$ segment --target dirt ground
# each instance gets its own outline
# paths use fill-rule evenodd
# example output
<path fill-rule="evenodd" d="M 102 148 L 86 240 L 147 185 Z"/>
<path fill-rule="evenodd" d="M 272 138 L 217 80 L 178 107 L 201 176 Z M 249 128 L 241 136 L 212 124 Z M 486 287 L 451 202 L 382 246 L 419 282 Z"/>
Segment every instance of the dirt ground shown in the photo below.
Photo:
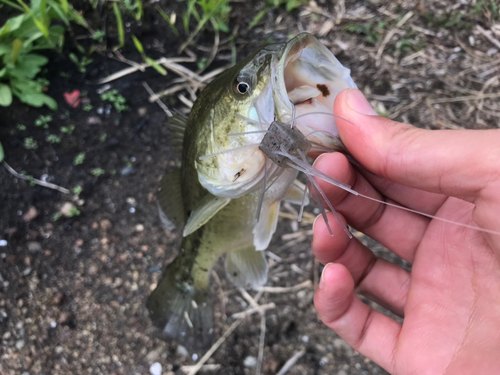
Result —
<path fill-rule="evenodd" d="M 58 111 L 30 108 L 18 102 L 0 110 L 0 139 L 5 149 L 5 161 L 16 171 L 72 190 L 68 195 L 13 176 L 4 164 L 0 171 L 0 374 L 149 374 L 152 363 L 161 363 L 163 374 L 182 374 L 205 353 L 189 353 L 175 343 L 165 341 L 150 321 L 144 303 L 158 281 L 162 268 L 174 258 L 181 239 L 164 231 L 157 214 L 155 193 L 161 176 L 179 163 L 170 144 L 166 112 L 150 99 L 144 81 L 156 92 L 185 83 L 185 88 L 161 99 L 168 107 L 186 111 L 196 91 L 171 70 L 165 78 L 152 69 L 127 75 L 104 86 L 94 82 L 129 66 L 109 51 L 92 54 L 93 61 L 82 74 L 66 56 L 75 49 L 69 41 L 63 54 L 52 54 L 46 74 L 51 83 L 47 92 L 59 102 Z M 247 52 L 269 42 L 281 42 L 304 30 L 318 37 L 352 73 L 352 77 L 380 114 L 427 129 L 498 128 L 500 115 L 500 18 L 488 1 L 426 1 L 414 2 L 374 0 L 370 1 L 310 2 L 289 13 L 280 8 L 269 12 L 258 26 L 248 31 L 247 26 L 264 4 L 250 7 L 241 2 L 232 3 L 229 25 L 236 38 L 221 34 L 215 59 L 203 74 L 230 64 L 235 53 L 240 60 Z M 244 318 L 208 361 L 202 373 L 241 374 L 276 374 L 295 354 L 297 359 L 287 374 L 385 374 L 384 370 L 352 349 L 319 322 L 311 299 L 320 269 L 310 252 L 310 220 L 303 225 L 284 217 L 270 247 L 271 268 L 268 286 L 299 287 L 295 289 L 264 293 L 258 303 L 276 305 L 266 312 L 264 324 L 258 313 Z M 142 24 L 126 19 L 127 37 L 133 32 L 143 43 L 148 57 L 190 57 L 176 52 L 186 37 L 177 38 L 151 4 L 146 4 Z M 249 307 L 241 292 L 226 281 L 222 264 L 217 264 L 212 280 L 218 296 L 216 337 L 220 337 L 236 320 L 233 315 Z M 196 72 L 200 59 L 209 57 L 216 39 L 212 31 L 205 31 L 189 48 L 195 62 L 180 63 Z M 105 89 L 115 89 L 125 98 L 127 108 L 117 108 L 99 94 Z M 407 264 L 368 238 L 362 237 L 377 254 L 408 268 Z M 80 89 L 83 99 L 75 109 L 66 103 L 63 94 Z M 141 63 L 141 57 L 130 42 L 121 52 L 126 59 Z M 180 2 L 159 1 L 164 10 L 182 12 Z M 103 11 L 100 21 L 113 33 L 112 13 Z M 106 40 L 109 48 L 117 42 L 111 36 Z M 263 349 L 262 368 L 259 363 L 259 348 Z M 293 216 L 293 212 L 284 208 L 284 216 Z"/>

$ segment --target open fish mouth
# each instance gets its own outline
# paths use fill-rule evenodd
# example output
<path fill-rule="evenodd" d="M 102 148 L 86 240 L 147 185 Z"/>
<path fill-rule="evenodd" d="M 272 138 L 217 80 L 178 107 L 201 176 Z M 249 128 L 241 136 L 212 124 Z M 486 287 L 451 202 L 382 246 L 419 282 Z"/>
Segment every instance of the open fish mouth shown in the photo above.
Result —
<path fill-rule="evenodd" d="M 276 72 L 277 79 L 273 81 L 276 120 L 286 123 L 292 121 L 301 131 L 306 136 L 314 132 L 310 139 L 326 147 L 338 146 L 337 138 L 338 133 L 334 117 L 323 114 L 333 114 L 333 106 L 336 96 L 343 90 L 347 88 L 357 88 L 350 75 L 350 70 L 344 67 L 328 49 L 315 38 L 309 34 L 300 34 L 285 45 Z"/>
<path fill-rule="evenodd" d="M 234 127 L 235 131 L 227 133 L 215 143 L 211 149 L 212 153 L 201 154 L 197 165 L 200 183 L 213 195 L 236 198 L 267 185 L 265 180 L 280 172 L 278 166 L 269 166 L 269 159 L 274 160 L 260 145 L 268 132 L 279 131 L 280 127 L 270 127 L 276 121 L 289 127 L 296 127 L 313 147 L 313 151 L 343 151 L 343 146 L 339 139 L 333 113 L 333 104 L 338 93 L 347 88 L 357 88 L 350 75 L 350 70 L 344 67 L 335 57 L 330 50 L 309 34 L 303 33 L 283 45 L 268 46 L 251 57 L 236 74 L 232 88 L 244 100 L 248 97 L 248 105 L 235 115 Z"/>

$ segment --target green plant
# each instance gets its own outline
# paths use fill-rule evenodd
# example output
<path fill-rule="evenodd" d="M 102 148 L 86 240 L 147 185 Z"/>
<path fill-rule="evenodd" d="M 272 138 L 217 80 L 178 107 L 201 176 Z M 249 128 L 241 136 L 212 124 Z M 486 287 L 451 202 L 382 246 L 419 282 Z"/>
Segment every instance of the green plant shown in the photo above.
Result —
<path fill-rule="evenodd" d="M 31 137 L 26 137 L 24 140 L 24 147 L 29 150 L 34 150 L 38 148 L 38 145 L 36 141 Z"/>
<path fill-rule="evenodd" d="M 140 0 L 135 0 L 135 2 L 132 0 L 122 0 L 121 2 L 123 6 L 136 20 L 137 21 L 141 20 L 141 19 L 143 15 L 143 10 L 142 1 Z"/>
<path fill-rule="evenodd" d="M 87 104 L 83 106 L 82 109 L 82 110 L 86 112 L 90 112 L 93 108 L 94 107 L 90 104 Z"/>
<path fill-rule="evenodd" d="M 476 2 L 473 12 L 476 14 L 483 14 L 490 18 L 494 20 L 500 20 L 500 5 L 499 5 L 497 0 L 481 0 Z"/>
<path fill-rule="evenodd" d="M 136 48 L 146 62 L 150 64 L 153 68 L 159 72 L 160 74 L 165 75 L 167 74 L 167 71 L 159 64 L 154 60 L 146 56 L 143 47 L 141 43 L 135 36 L 136 35 L 132 35 L 132 38 Z"/>
<path fill-rule="evenodd" d="M 75 216 L 79 216 L 81 213 L 79 209 L 76 207 L 74 206 L 70 208 L 68 213 L 68 217 L 70 218 Z"/>
<path fill-rule="evenodd" d="M 0 141 L 0 163 L 3 162 L 5 154 L 4 155 L 4 150 L 2 145 Z"/>
<path fill-rule="evenodd" d="M 20 0 L 15 3 L 9 0 L 0 0 L 4 9 L 8 7 L 16 10 L 19 14 L 8 19 L 0 28 L 0 106 L 10 106 L 14 95 L 25 103 L 37 107 L 45 105 L 54 110 L 58 107 L 54 100 L 44 93 L 44 89 L 48 84 L 46 80 L 41 80 L 36 76 L 47 63 L 49 59 L 33 52 L 40 50 L 49 49 L 61 49 L 64 39 L 64 27 L 60 25 L 53 25 L 52 21 L 56 19 L 60 20 L 68 27 L 71 21 L 87 26 L 86 22 L 69 4 L 67 0 L 31 0 L 30 6 Z"/>
<path fill-rule="evenodd" d="M 21 124 L 17 124 L 16 127 L 19 131 L 25 131 L 27 129 L 25 125 Z"/>
<path fill-rule="evenodd" d="M 80 195 L 83 190 L 84 189 L 80 186 L 78 185 L 76 186 L 72 189 L 72 193 L 76 195 Z"/>
<path fill-rule="evenodd" d="M 289 12 L 299 7 L 300 5 L 307 4 L 307 0 L 268 0 L 266 5 L 263 10 L 260 11 L 254 18 L 248 27 L 248 31 L 249 30 L 259 23 L 263 16 L 272 10 L 280 7 L 281 6 L 285 6 L 286 11 Z"/>
<path fill-rule="evenodd" d="M 44 127 L 42 128 L 46 129 L 48 128 L 48 124 L 52 121 L 52 116 L 48 115 L 47 116 L 41 115 L 35 121 L 35 126 L 40 127 Z"/>
<path fill-rule="evenodd" d="M 54 144 L 57 144 L 61 142 L 61 138 L 59 136 L 52 134 L 48 134 L 46 138 L 47 142 Z"/>
<path fill-rule="evenodd" d="M 115 2 L 113 5 L 113 9 L 115 17 L 117 24 L 118 35 L 119 39 L 119 43 L 114 49 L 116 50 L 124 46 L 125 40 L 125 32 L 123 24 L 123 20 L 118 6 Z"/>
<path fill-rule="evenodd" d="M 125 98 L 115 89 L 113 89 L 101 94 L 101 100 L 106 101 L 108 101 L 114 105 L 115 109 L 119 112 L 125 111 L 128 107 Z"/>
<path fill-rule="evenodd" d="M 88 66 L 91 62 L 92 64 L 93 59 L 88 56 L 84 55 L 79 59 L 77 55 L 73 53 L 70 53 L 69 56 L 70 60 L 76 65 L 81 73 L 85 73 L 87 65 Z"/>
<path fill-rule="evenodd" d="M 61 132 L 66 134 L 70 134 L 74 131 L 75 127 L 75 125 L 67 125 L 69 126 L 64 126 L 60 128 L 60 130 Z"/>
<path fill-rule="evenodd" d="M 348 32 L 354 33 L 365 36 L 365 40 L 370 44 L 374 45 L 381 40 L 385 30 L 388 25 L 389 21 L 376 22 L 372 20 L 370 20 L 362 24 L 354 23 L 356 24 L 350 24 L 345 26 L 345 30 Z"/>
<path fill-rule="evenodd" d="M 100 30 L 96 30 L 94 33 L 93 37 L 91 38 L 99 43 L 103 43 L 105 34 L 104 31 Z"/>
<path fill-rule="evenodd" d="M 95 168 L 91 170 L 91 174 L 96 177 L 98 177 L 104 174 L 105 174 L 105 173 L 104 169 L 100 168 Z"/>
<path fill-rule="evenodd" d="M 83 152 L 81 153 L 80 153 L 74 158 L 73 163 L 75 166 L 80 165 L 82 164 L 85 158 L 85 153 Z"/>
<path fill-rule="evenodd" d="M 229 5 L 229 0 L 186 0 L 187 8 L 182 17 L 182 22 L 185 33 L 189 35 L 187 39 L 179 49 L 179 53 L 181 52 L 189 45 L 199 32 L 205 28 L 207 24 L 210 24 L 215 32 L 223 31 L 228 33 L 229 29 L 227 22 L 231 9 Z M 179 34 L 175 26 L 176 18 L 174 14 L 170 16 L 165 13 L 161 8 L 157 7 L 158 11 L 169 25 L 174 33 L 177 35 Z M 198 26 L 190 33 L 189 26 L 193 18 Z"/>

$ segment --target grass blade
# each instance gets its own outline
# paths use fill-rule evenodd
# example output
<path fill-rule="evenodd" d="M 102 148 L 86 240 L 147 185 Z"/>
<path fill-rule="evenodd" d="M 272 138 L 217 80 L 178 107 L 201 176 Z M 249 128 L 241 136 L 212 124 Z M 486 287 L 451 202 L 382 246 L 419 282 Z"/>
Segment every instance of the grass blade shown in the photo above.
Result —
<path fill-rule="evenodd" d="M 113 4 L 113 9 L 115 16 L 117 24 L 119 43 L 114 49 L 115 50 L 116 50 L 124 46 L 125 42 L 125 33 L 121 13 L 116 3 Z"/>

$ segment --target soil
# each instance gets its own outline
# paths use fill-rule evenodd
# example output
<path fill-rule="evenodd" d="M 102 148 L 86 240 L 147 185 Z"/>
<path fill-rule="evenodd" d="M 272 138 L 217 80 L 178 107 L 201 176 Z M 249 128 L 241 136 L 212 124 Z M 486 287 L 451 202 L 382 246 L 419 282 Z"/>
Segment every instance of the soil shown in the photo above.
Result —
<path fill-rule="evenodd" d="M 162 364 L 163 374 L 184 374 L 182 366 L 193 365 L 203 353 L 189 353 L 175 343 L 167 341 L 150 321 L 144 303 L 158 281 L 163 267 L 175 258 L 180 238 L 164 230 L 158 217 L 155 194 L 162 175 L 176 166 L 179 161 L 170 143 L 166 113 L 155 103 L 150 103 L 143 82 L 147 82 L 156 93 L 178 78 L 171 72 L 163 78 L 153 69 L 130 74 L 109 84 L 124 97 L 128 108 L 120 112 L 99 94 L 104 86 L 91 83 L 129 66 L 110 53 L 111 48 L 92 54 L 93 61 L 83 73 L 66 57 L 75 47 L 68 41 L 62 54 L 51 54 L 45 74 L 51 83 L 47 91 L 59 104 L 58 111 L 28 107 L 17 101 L 8 109 L 0 109 L 0 139 L 5 150 L 5 161 L 16 171 L 72 190 L 69 195 L 14 177 L 5 167 L 0 170 L 0 374 L 149 374 L 152 363 Z M 490 80 L 499 50 L 474 27 L 479 24 L 487 28 L 491 19 L 464 18 L 468 28 L 459 25 L 430 27 L 423 10 L 406 3 L 386 4 L 382 2 L 346 1 L 346 12 L 319 1 L 288 13 L 281 9 L 271 11 L 255 29 L 245 31 L 250 21 L 257 8 L 235 2 L 228 25 L 238 34 L 234 44 L 222 39 L 219 53 L 207 71 L 229 64 L 234 49 L 239 59 L 254 48 L 271 41 L 280 42 L 304 29 L 318 36 L 352 72 L 353 79 L 380 113 L 425 128 L 487 128 L 499 126 L 494 99 L 437 103 L 432 100 L 475 95 L 484 88 L 484 93 L 498 92 L 499 81 Z M 385 374 L 384 370 L 356 352 L 318 320 L 312 301 L 314 289 L 308 286 L 298 291 L 263 295 L 259 303 L 274 303 L 276 307 L 267 311 L 262 374 L 275 374 L 297 352 L 304 352 L 287 374 Z M 269 286 L 292 286 L 310 280 L 314 283 L 320 270 L 310 251 L 310 226 L 298 226 L 294 220 L 282 219 L 270 249 L 277 257 L 271 263 Z M 207 364 L 220 365 L 220 374 L 254 374 L 261 333 L 261 319 L 258 314 L 247 317 L 212 356 Z M 127 17 L 127 39 L 133 33 L 141 40 L 150 58 L 174 57 L 185 38 L 177 38 L 152 5 L 146 5 L 141 25 Z M 366 32 L 345 32 L 349 25 L 366 25 L 367 20 L 387 23 L 387 28 L 378 31 L 383 37 L 409 10 L 416 14 L 402 30 L 414 25 L 421 30 L 407 39 L 424 45 L 421 49 L 405 51 L 391 41 L 378 57 L 381 40 L 370 43 Z M 220 337 L 235 320 L 232 316 L 248 306 L 238 290 L 226 281 L 222 264 L 216 264 L 213 283 L 219 297 L 216 336 Z M 190 48 L 199 58 L 208 56 L 215 35 L 205 30 Z M 102 25 L 108 19 L 106 47 L 115 46 L 111 11 L 104 9 L 100 15 L 92 14 L 95 25 Z M 405 263 L 371 239 L 358 235 L 378 254 L 409 269 Z M 82 101 L 75 109 L 66 102 L 63 94 L 76 90 L 82 94 Z M 141 57 L 129 41 L 121 53 L 129 60 L 141 62 Z M 427 6 L 438 14 L 451 14 L 451 3 L 436 2 Z M 164 100 L 170 108 L 185 109 L 177 93 Z M 182 14 L 181 3 L 160 2 L 161 7 Z M 35 126 L 36 120 L 45 115 L 53 116 L 46 126 Z M 298 231 L 302 241 L 292 245 L 287 234 Z M 37 147 L 29 149 L 26 139 L 31 137 Z M 395 41 L 405 39 L 402 31 L 395 34 Z M 50 143 L 51 134 L 60 138 L 60 143 Z M 73 39 L 87 33 L 77 28 Z M 471 12 L 465 6 L 452 11 Z M 185 66 L 196 71 L 196 63 Z"/>

